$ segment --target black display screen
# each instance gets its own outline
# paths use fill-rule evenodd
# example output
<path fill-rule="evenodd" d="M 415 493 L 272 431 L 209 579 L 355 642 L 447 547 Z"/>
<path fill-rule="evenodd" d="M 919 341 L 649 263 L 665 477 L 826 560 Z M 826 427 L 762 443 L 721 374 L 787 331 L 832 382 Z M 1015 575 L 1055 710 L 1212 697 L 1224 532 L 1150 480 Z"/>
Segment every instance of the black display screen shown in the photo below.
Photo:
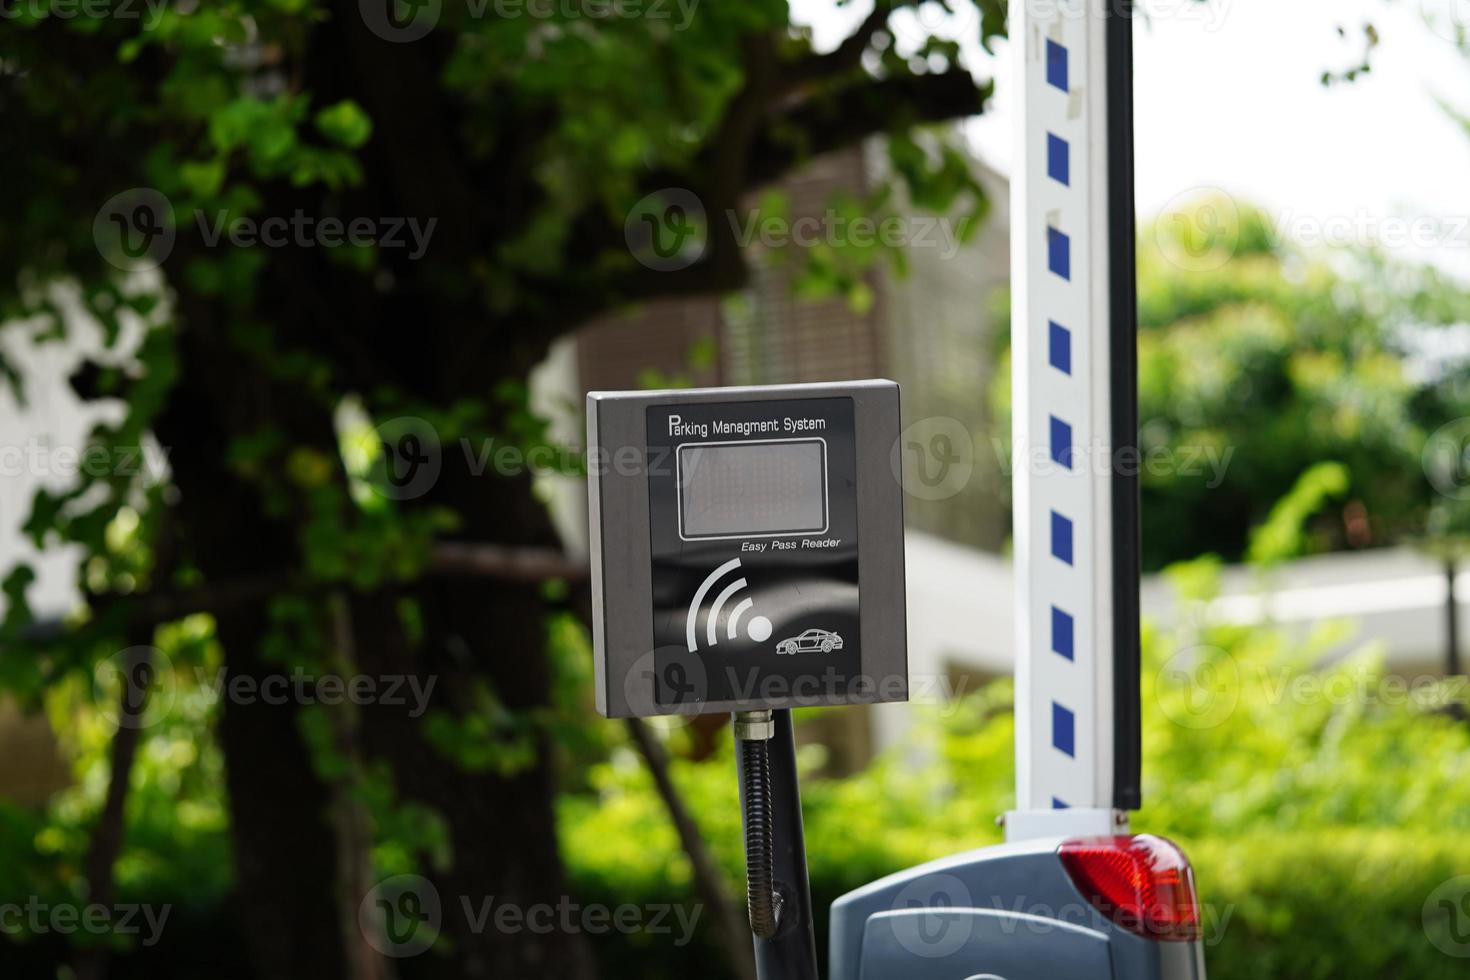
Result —
<path fill-rule="evenodd" d="M 685 539 L 753 536 L 825 532 L 828 520 L 826 444 L 822 439 L 800 439 L 763 442 L 699 444 L 684 445 L 678 448 L 678 471 L 681 534 Z"/>

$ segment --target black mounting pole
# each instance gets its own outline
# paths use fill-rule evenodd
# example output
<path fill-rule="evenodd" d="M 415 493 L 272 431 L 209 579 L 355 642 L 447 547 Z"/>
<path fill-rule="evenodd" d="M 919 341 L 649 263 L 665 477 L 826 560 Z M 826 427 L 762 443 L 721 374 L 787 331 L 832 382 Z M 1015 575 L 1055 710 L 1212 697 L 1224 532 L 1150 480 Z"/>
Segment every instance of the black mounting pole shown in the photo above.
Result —
<path fill-rule="evenodd" d="M 1452 677 L 1461 673 L 1459 616 L 1455 588 L 1458 566 L 1454 558 L 1448 558 L 1445 564 L 1445 573 L 1448 595 L 1446 610 L 1446 675 Z"/>
<path fill-rule="evenodd" d="M 811 899 L 806 858 L 792 719 L 790 710 L 773 711 L 774 734 L 768 741 L 771 804 L 770 808 L 773 867 L 775 886 L 781 898 L 779 920 L 775 934 L 768 939 L 753 938 L 759 980 L 819 980 Z M 750 812 L 743 778 L 740 782 L 743 820 L 749 822 Z M 737 738 L 737 758 L 741 752 Z"/>
<path fill-rule="evenodd" d="M 1110 319 L 1109 339 L 1111 402 L 1113 556 L 1113 686 L 1114 720 L 1113 807 L 1132 812 L 1141 807 L 1141 635 L 1140 612 L 1141 548 L 1137 343 L 1137 290 L 1134 170 L 1132 0 L 1114 0 L 1106 9 L 1105 42 L 1108 105 L 1107 133 Z"/>

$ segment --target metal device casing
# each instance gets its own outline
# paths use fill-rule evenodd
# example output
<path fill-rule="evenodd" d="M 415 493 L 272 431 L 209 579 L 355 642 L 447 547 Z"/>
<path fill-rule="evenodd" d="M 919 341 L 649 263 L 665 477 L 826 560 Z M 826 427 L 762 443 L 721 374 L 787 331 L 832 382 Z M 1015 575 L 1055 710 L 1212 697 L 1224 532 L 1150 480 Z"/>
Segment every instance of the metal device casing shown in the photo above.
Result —
<path fill-rule="evenodd" d="M 667 714 L 692 714 L 906 700 L 908 695 L 901 471 L 899 467 L 899 389 L 893 381 L 876 380 L 834 383 L 636 392 L 590 392 L 587 397 L 589 500 L 597 709 L 606 717 L 637 717 Z M 832 400 L 850 400 L 853 432 L 860 639 L 858 670 L 872 685 L 861 697 L 820 689 L 750 697 L 712 697 L 674 706 L 658 702 L 653 693 L 655 656 L 654 591 L 649 469 L 658 463 L 649 455 L 649 408 Z"/>
<path fill-rule="evenodd" d="M 829 980 L 955 980 L 985 978 L 1013 980 L 1205 980 L 1203 942 L 1160 942 L 1130 933 L 1097 912 L 1070 879 L 1056 852 L 1066 838 L 1039 838 L 956 855 L 896 873 L 851 892 L 832 903 Z"/>

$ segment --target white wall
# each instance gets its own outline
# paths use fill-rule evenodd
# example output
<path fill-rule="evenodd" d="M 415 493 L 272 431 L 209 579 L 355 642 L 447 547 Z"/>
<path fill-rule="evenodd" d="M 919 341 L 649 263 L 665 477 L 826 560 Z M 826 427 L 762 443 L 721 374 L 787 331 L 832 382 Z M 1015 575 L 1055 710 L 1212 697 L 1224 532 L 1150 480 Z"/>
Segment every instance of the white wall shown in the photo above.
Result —
<path fill-rule="evenodd" d="M 82 313 L 73 295 L 61 290 L 56 296 L 66 316 L 68 337 L 37 345 L 33 339 L 40 326 L 17 321 L 0 325 L 0 351 L 24 378 L 24 403 L 9 384 L 0 380 L 0 577 L 20 562 L 30 563 L 38 576 L 29 596 L 37 615 L 60 615 L 80 601 L 75 579 L 78 556 L 76 549 L 49 549 L 43 557 L 20 530 L 29 517 L 35 492 L 43 487 L 58 491 L 74 484 L 91 429 L 100 421 L 118 421 L 123 408 L 121 403 L 85 403 L 78 398 L 66 381 L 88 355 L 97 356 L 102 347 L 102 334 L 97 325 Z M 124 355 L 109 351 L 107 362 L 116 364 Z M 121 352 L 132 349 L 127 340 L 119 344 Z"/>

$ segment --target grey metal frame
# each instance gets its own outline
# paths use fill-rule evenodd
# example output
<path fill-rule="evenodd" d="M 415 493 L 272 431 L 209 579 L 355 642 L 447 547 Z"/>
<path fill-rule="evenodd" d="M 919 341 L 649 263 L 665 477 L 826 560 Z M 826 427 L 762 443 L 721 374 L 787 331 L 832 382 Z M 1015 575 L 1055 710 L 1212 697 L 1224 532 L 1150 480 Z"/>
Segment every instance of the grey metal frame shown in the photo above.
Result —
<path fill-rule="evenodd" d="M 1161 942 L 1133 935 L 1098 913 L 1071 881 L 1056 853 L 1064 838 L 1039 839 L 963 853 L 903 871 L 859 888 L 832 903 L 828 980 L 953 980 L 992 976 L 1015 980 L 1206 980 L 1203 942 Z"/>
<path fill-rule="evenodd" d="M 650 519 L 646 463 L 646 452 L 646 408 L 661 405 L 847 397 L 853 400 L 859 494 L 858 509 L 859 594 L 862 611 L 861 674 L 874 679 L 895 679 L 876 691 L 873 702 L 908 699 L 902 484 L 891 463 L 901 430 L 898 384 L 887 379 L 830 383 L 631 392 L 589 392 L 586 400 L 596 708 L 608 718 L 643 715 L 627 697 L 627 676 L 653 649 Z M 700 714 L 849 703 L 842 698 L 827 695 L 752 701 L 710 701 L 691 712 Z"/>

